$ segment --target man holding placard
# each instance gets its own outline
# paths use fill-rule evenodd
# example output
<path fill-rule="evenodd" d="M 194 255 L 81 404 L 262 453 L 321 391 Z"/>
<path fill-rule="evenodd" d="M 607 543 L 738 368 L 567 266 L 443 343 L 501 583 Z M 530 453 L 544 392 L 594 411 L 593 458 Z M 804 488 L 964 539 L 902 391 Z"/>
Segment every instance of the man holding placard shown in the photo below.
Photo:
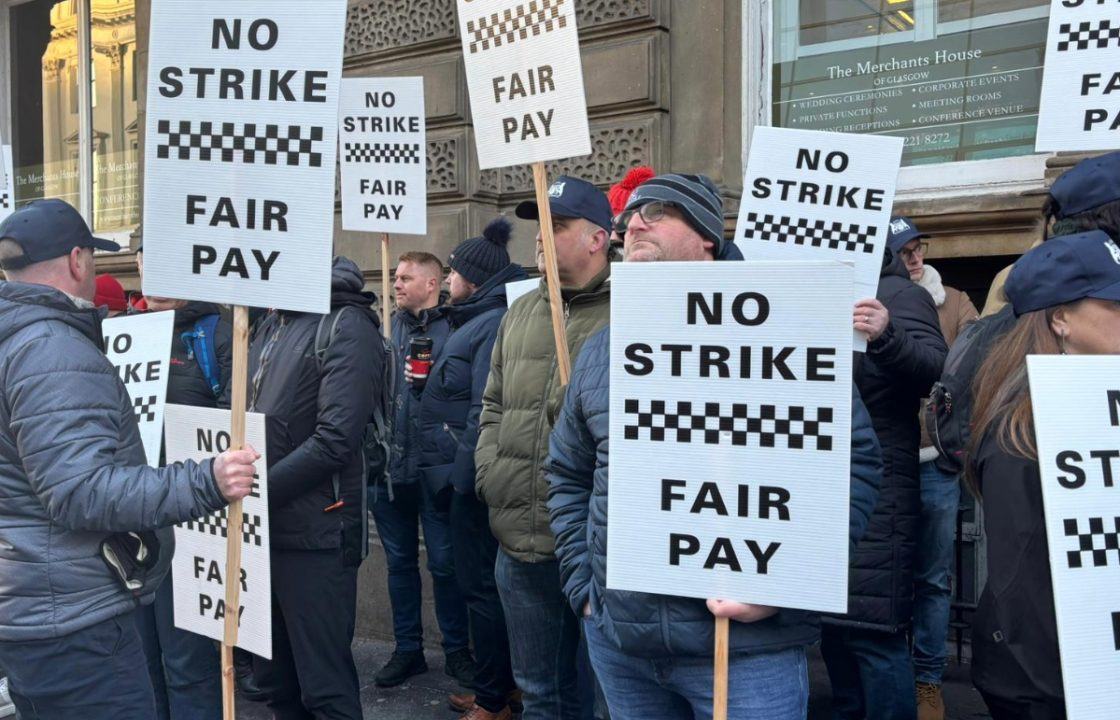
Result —
<path fill-rule="evenodd" d="M 805 648 L 819 637 L 816 614 L 714 599 L 701 600 L 616 590 L 607 588 L 606 551 L 609 457 L 611 337 L 608 329 L 590 339 L 578 359 L 560 417 L 552 434 L 546 470 L 550 485 L 549 509 L 562 571 L 563 589 L 573 609 L 581 615 L 593 665 L 615 719 L 711 717 L 713 712 L 713 653 L 715 617 L 731 618 L 729 686 L 732 693 L 727 718 L 802 719 L 807 711 L 808 690 Z M 742 257 L 722 236 L 722 203 L 713 184 L 705 177 L 669 175 L 652 179 L 635 190 L 624 213 L 626 262 L 712 261 Z M 868 415 L 853 390 L 852 409 L 851 506 L 847 535 L 853 541 L 860 536 L 875 502 L 880 469 L 878 449 Z M 683 498 L 683 490 L 671 485 L 667 502 Z M 847 338 L 846 325 L 841 317 L 841 334 Z"/>
<path fill-rule="evenodd" d="M 148 603 L 167 571 L 175 543 L 169 526 L 208 514 L 250 494 L 257 453 L 251 449 L 224 452 L 211 462 L 179 464 L 158 470 L 146 466 L 132 399 L 102 349 L 100 314 L 91 303 L 95 290 L 94 249 L 119 250 L 115 243 L 94 238 L 76 210 L 57 199 L 30 202 L 0 225 L 0 263 L 9 281 L 0 285 L 0 356 L 5 359 L 0 406 L 0 493 L 11 499 L 0 508 L 0 616 L 0 663 L 8 671 L 16 707 L 28 717 L 79 717 L 93 720 L 155 716 L 153 693 L 133 616 L 137 599 Z"/>

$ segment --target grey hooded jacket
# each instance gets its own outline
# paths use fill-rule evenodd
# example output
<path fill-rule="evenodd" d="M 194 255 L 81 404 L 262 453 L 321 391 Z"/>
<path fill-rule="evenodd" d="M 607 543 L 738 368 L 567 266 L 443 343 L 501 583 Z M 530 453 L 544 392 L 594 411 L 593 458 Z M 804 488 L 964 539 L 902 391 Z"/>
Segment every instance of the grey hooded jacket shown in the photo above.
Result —
<path fill-rule="evenodd" d="M 139 601 L 112 575 L 99 554 L 100 544 L 110 533 L 168 528 L 159 532 L 161 551 L 155 572 L 166 574 L 174 544 L 170 525 L 205 515 L 225 505 L 212 476 L 212 462 L 176 464 L 158 471 L 147 466 L 130 397 L 101 348 L 101 324 L 98 310 L 81 310 L 63 293 L 42 285 L 0 281 L 0 641 L 24 641 L 57 638 L 131 611 Z"/>

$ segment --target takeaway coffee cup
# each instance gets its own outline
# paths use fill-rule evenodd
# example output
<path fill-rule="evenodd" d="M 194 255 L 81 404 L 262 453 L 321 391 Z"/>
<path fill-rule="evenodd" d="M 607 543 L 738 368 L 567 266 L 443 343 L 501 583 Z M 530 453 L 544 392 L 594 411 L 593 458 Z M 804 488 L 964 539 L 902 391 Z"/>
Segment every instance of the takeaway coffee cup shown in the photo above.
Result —
<path fill-rule="evenodd" d="M 411 340 L 410 346 L 409 369 L 413 376 L 413 384 L 418 387 L 422 387 L 426 383 L 432 364 L 433 341 L 426 337 L 419 337 Z"/>

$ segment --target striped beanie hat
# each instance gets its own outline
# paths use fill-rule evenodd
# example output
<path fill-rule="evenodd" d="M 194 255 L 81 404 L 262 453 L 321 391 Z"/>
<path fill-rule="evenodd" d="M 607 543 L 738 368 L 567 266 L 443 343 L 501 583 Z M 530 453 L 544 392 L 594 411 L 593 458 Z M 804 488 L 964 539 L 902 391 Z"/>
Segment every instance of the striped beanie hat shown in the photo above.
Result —
<path fill-rule="evenodd" d="M 660 201 L 674 205 L 680 210 L 691 227 L 704 238 L 715 243 L 714 256 L 719 256 L 725 243 L 722 199 L 714 183 L 705 175 L 663 174 L 645 181 L 635 189 L 626 205 L 626 211 L 654 201 Z"/>

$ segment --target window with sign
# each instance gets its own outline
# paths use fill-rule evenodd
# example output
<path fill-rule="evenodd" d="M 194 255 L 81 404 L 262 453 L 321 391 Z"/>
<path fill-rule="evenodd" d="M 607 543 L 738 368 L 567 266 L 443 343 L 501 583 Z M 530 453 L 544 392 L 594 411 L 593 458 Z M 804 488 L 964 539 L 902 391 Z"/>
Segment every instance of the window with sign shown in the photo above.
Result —
<path fill-rule="evenodd" d="M 906 140 L 903 165 L 914 165 L 1017 157 L 1033 154 L 1047 29 L 1049 0 L 772 0 L 773 26 L 771 123 L 781 127 L 903 136 Z"/>
<path fill-rule="evenodd" d="M 0 0 L 0 13 L 5 13 L 9 52 L 8 79 L 9 134 L 3 140 L 13 146 L 14 186 L 17 207 L 36 198 L 59 197 L 80 210 L 98 234 L 126 233 L 139 223 L 139 148 L 137 93 L 135 0 L 34 0 L 6 3 Z"/>

